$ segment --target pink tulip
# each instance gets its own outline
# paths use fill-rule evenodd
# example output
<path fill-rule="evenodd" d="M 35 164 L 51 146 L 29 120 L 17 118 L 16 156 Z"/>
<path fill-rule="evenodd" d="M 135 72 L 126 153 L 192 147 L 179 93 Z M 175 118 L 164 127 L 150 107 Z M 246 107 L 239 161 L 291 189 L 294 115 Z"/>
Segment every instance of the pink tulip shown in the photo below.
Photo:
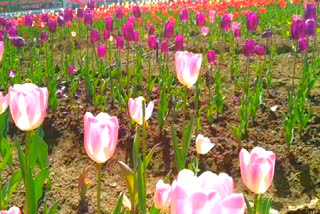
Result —
<path fill-rule="evenodd" d="M 156 185 L 156 189 L 154 197 L 154 206 L 158 209 L 165 209 L 169 208 L 169 207 L 171 203 L 171 185 L 167 184 L 164 183 L 163 180 L 160 179 L 157 183 Z"/>
<path fill-rule="evenodd" d="M 251 191 L 257 194 L 261 194 L 266 192 L 269 187 L 271 186 L 274 174 L 275 163 L 276 157 L 274 153 L 270 151 L 266 151 L 266 150 L 260 147 L 256 147 L 249 153 L 246 149 L 241 149 L 240 154 L 240 160 L 241 176 L 244 183 Z"/>
<path fill-rule="evenodd" d="M 49 96 L 47 88 L 41 88 L 31 83 L 26 83 L 21 85 L 16 83 L 13 87 L 10 87 L 9 92 L 9 100 L 10 112 L 12 117 L 15 124 L 20 130 L 24 131 L 28 131 L 33 130 L 39 127 L 42 123 L 46 115 L 46 111 L 48 102 L 48 96 Z"/>
<path fill-rule="evenodd" d="M 0 91 L 0 114 L 4 113 L 7 109 L 8 107 L 8 95 L 5 96 L 4 97 Z"/>
<path fill-rule="evenodd" d="M 141 125 L 143 124 L 143 114 L 142 101 L 145 100 L 144 97 L 140 96 L 140 97 L 134 99 L 130 98 L 128 103 L 130 116 L 135 122 Z M 154 106 L 154 102 L 152 100 L 145 108 L 145 121 L 146 121 L 151 117 L 153 110 Z"/>
<path fill-rule="evenodd" d="M 204 172 L 197 178 L 192 171 L 185 169 L 180 171 L 177 178 L 172 185 L 172 192 L 171 197 L 172 197 L 170 213 L 173 214 L 192 214 L 196 213 L 198 214 L 202 213 L 227 214 L 244 214 L 245 203 L 243 195 L 233 193 L 234 187 L 233 179 L 231 177 L 224 173 L 217 175 L 209 171 Z"/>
<path fill-rule="evenodd" d="M 203 36 L 207 36 L 210 30 L 208 27 L 203 26 L 201 29 L 202 33 Z"/>
<path fill-rule="evenodd" d="M 7 211 L 0 211 L 0 214 L 21 214 L 21 210 L 17 207 L 12 207 Z"/>
<path fill-rule="evenodd" d="M 115 151 L 118 141 L 118 130 L 119 126 L 117 118 L 109 116 L 107 113 L 100 113 L 95 117 L 89 112 L 87 112 L 84 117 L 84 147 L 88 156 L 94 161 L 98 163 L 104 163 L 111 158 Z"/>
<path fill-rule="evenodd" d="M 199 134 L 196 139 L 196 150 L 198 154 L 206 154 L 216 145 L 212 143 L 211 143 L 210 139 L 206 137 L 202 136 L 204 135 Z"/>
<path fill-rule="evenodd" d="M 234 31 L 238 29 L 240 29 L 240 25 L 239 22 L 232 22 L 231 25 L 232 31 Z"/>
<path fill-rule="evenodd" d="M 302 19 L 301 18 L 301 16 L 300 15 L 294 14 L 292 17 L 293 22 L 294 21 Z"/>
<path fill-rule="evenodd" d="M 209 12 L 209 21 L 210 23 L 214 23 L 215 22 L 215 18 L 216 12 L 217 11 L 211 10 Z"/>
<path fill-rule="evenodd" d="M 0 41 L 0 63 L 2 61 L 4 52 L 4 42 L 2 41 Z"/>
<path fill-rule="evenodd" d="M 191 87 L 195 84 L 198 78 L 202 62 L 202 55 L 200 54 L 194 54 L 186 51 L 182 52 L 183 51 L 177 51 L 175 55 L 175 59 L 176 71 L 177 77 L 181 84 L 182 84 L 190 88 Z"/>

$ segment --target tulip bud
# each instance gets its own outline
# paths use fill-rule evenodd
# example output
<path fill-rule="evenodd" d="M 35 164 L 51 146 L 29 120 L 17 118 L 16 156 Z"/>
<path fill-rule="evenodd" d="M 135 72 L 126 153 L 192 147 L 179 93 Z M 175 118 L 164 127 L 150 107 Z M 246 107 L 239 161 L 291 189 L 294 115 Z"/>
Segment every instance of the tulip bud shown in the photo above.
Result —
<path fill-rule="evenodd" d="M 141 96 L 135 99 L 129 98 L 128 107 L 129 105 L 129 111 L 131 119 L 140 125 L 143 125 L 143 109 L 142 102 L 146 100 Z M 146 107 L 146 103 L 144 102 L 145 114 L 145 121 L 147 121 L 152 115 L 153 110 L 154 106 L 154 102 L 152 100 Z"/>
<path fill-rule="evenodd" d="M 214 65 L 216 65 L 216 52 L 214 50 L 210 50 L 207 52 L 207 56 L 209 64 Z"/>
<path fill-rule="evenodd" d="M 71 22 L 72 22 L 73 18 L 73 14 L 72 9 L 68 8 L 66 8 L 64 12 L 64 16 L 65 22 L 68 22 L 66 23 Z"/>
<path fill-rule="evenodd" d="M 119 7 L 117 7 L 116 12 L 116 17 L 118 20 L 122 20 L 123 14 L 122 9 Z"/>
<path fill-rule="evenodd" d="M 48 13 L 43 13 L 45 14 L 41 14 L 41 21 L 45 23 L 47 23 L 49 19 L 48 18 Z"/>
<path fill-rule="evenodd" d="M 139 32 L 135 30 L 134 33 L 134 39 L 133 40 L 134 42 L 138 42 L 139 40 Z"/>
<path fill-rule="evenodd" d="M 156 50 L 157 48 L 157 38 L 155 36 L 151 35 L 149 38 L 148 43 L 149 48 L 152 50 Z"/>
<path fill-rule="evenodd" d="M 314 19 L 307 19 L 305 23 L 306 23 L 306 35 L 309 37 L 313 37 L 315 35 L 317 26 L 316 27 L 316 23 Z"/>
<path fill-rule="evenodd" d="M 8 36 L 10 39 L 17 36 L 18 32 L 17 28 L 15 27 L 17 26 L 13 26 L 9 28 L 8 31 Z"/>
<path fill-rule="evenodd" d="M 244 54 L 246 57 L 250 57 L 253 56 L 255 49 L 255 41 L 253 40 L 246 40 L 244 46 Z"/>
<path fill-rule="evenodd" d="M 154 204 L 155 208 L 163 210 L 169 208 L 169 207 L 171 203 L 171 196 L 172 198 L 171 191 L 171 185 L 169 184 L 165 184 L 161 179 L 157 182 L 156 187 L 156 188 L 154 196 Z"/>
<path fill-rule="evenodd" d="M 265 46 L 261 44 L 256 44 L 255 48 L 255 52 L 258 56 L 262 56 L 265 55 Z"/>
<path fill-rule="evenodd" d="M 134 31 L 133 24 L 131 22 L 127 22 L 127 23 L 123 25 L 122 30 L 123 35 L 125 40 L 129 41 L 129 42 L 134 40 Z"/>
<path fill-rule="evenodd" d="M 11 39 L 13 45 L 18 48 L 22 48 L 26 44 L 24 39 L 21 37 L 13 37 L 12 40 Z"/>
<path fill-rule="evenodd" d="M 206 17 L 204 13 L 200 12 L 196 14 L 196 23 L 198 27 L 200 27 L 204 26 L 204 25 L 206 21 Z"/>
<path fill-rule="evenodd" d="M 46 31 L 42 31 L 40 35 L 40 41 L 43 43 L 48 41 L 49 37 L 49 35 Z"/>
<path fill-rule="evenodd" d="M 69 65 L 68 67 L 68 71 L 70 75 L 73 75 L 75 71 L 74 70 L 74 66 L 73 65 Z"/>
<path fill-rule="evenodd" d="M 203 36 L 207 36 L 210 30 L 208 27 L 203 26 L 201 29 L 201 32 Z"/>
<path fill-rule="evenodd" d="M 128 18 L 127 22 L 131 22 L 134 27 L 135 21 L 135 17 L 131 16 L 129 17 Z"/>
<path fill-rule="evenodd" d="M 86 10 L 84 14 L 84 21 L 87 27 L 91 26 L 93 21 L 93 16 L 91 11 L 87 10 Z"/>
<path fill-rule="evenodd" d="M 97 53 L 100 59 L 103 60 L 104 56 L 105 58 L 106 50 L 106 46 L 104 45 L 99 45 L 101 46 L 97 46 Z"/>
<path fill-rule="evenodd" d="M 293 21 L 291 27 L 291 35 L 292 39 L 293 39 L 297 41 L 303 39 L 306 33 L 306 24 L 304 20 L 295 20 L 297 21 Z"/>
<path fill-rule="evenodd" d="M 184 36 L 182 35 L 178 35 L 176 36 L 175 47 L 176 51 L 178 51 L 182 50 L 184 41 Z"/>
<path fill-rule="evenodd" d="M 220 27 L 221 25 L 221 30 L 224 32 L 228 32 L 230 30 L 231 26 L 231 18 L 229 14 L 225 14 L 227 15 L 223 15 L 223 18 L 222 16 Z"/>
<path fill-rule="evenodd" d="M 99 33 L 98 29 L 92 29 L 90 35 L 90 39 L 92 43 L 95 43 L 99 41 Z"/>
<path fill-rule="evenodd" d="M 161 42 L 161 53 L 167 54 L 169 51 L 168 42 L 164 40 L 164 41 Z"/>
<path fill-rule="evenodd" d="M 48 22 L 48 25 L 50 33 L 55 33 L 56 31 L 56 26 L 57 24 L 55 20 L 51 20 L 51 18 Z"/>
<path fill-rule="evenodd" d="M 65 25 L 65 21 L 63 16 L 59 15 L 57 21 L 58 25 L 61 27 L 63 27 Z"/>
<path fill-rule="evenodd" d="M 189 13 L 187 9 L 183 8 L 182 10 L 181 8 L 180 15 L 180 20 L 182 23 L 186 23 L 187 22 L 189 17 Z"/>
<path fill-rule="evenodd" d="M 247 15 L 247 30 L 253 32 L 255 32 L 258 26 L 259 20 L 259 16 L 257 12 L 249 12 Z"/>
<path fill-rule="evenodd" d="M 316 9 L 316 5 L 313 3 L 307 3 L 305 6 L 305 19 L 312 19 L 316 20 L 316 13 L 317 13 Z"/>
<path fill-rule="evenodd" d="M 78 19 L 82 19 L 84 16 L 84 10 L 82 8 L 78 8 L 77 11 L 77 17 Z"/>
<path fill-rule="evenodd" d="M 104 30 L 103 35 L 104 40 L 107 41 L 109 40 L 110 36 L 110 32 L 108 30 Z"/>
<path fill-rule="evenodd" d="M 149 27 L 148 32 L 149 36 L 152 35 L 154 35 L 154 25 L 151 24 Z"/>
<path fill-rule="evenodd" d="M 33 21 L 33 16 L 29 14 L 25 15 L 25 26 L 28 27 L 32 27 Z"/>
<path fill-rule="evenodd" d="M 137 18 L 141 17 L 141 14 L 140 7 L 136 5 L 134 7 L 133 5 L 132 11 L 133 13 L 135 18 Z"/>
<path fill-rule="evenodd" d="M 239 28 L 240 29 L 235 29 L 234 32 L 234 38 L 238 40 L 241 39 L 241 29 Z"/>
<path fill-rule="evenodd" d="M 211 10 L 209 12 L 209 21 L 210 23 L 214 23 L 215 22 L 215 18 L 216 12 L 217 11 Z"/>
<path fill-rule="evenodd" d="M 298 41 L 298 47 L 300 52 L 305 52 L 307 50 L 308 44 L 307 39 L 304 38 Z"/>
<path fill-rule="evenodd" d="M 116 42 L 116 46 L 118 50 L 120 50 L 124 49 L 124 44 L 123 37 L 121 36 L 117 36 L 115 42 Z"/>
<path fill-rule="evenodd" d="M 164 38 L 168 39 L 172 38 L 172 37 L 174 33 L 174 23 L 170 21 L 167 21 L 165 24 L 164 34 Z"/>
<path fill-rule="evenodd" d="M 114 31 L 113 30 L 113 18 L 110 16 L 108 16 L 105 20 L 106 26 L 106 30 L 108 30 L 110 32 Z"/>

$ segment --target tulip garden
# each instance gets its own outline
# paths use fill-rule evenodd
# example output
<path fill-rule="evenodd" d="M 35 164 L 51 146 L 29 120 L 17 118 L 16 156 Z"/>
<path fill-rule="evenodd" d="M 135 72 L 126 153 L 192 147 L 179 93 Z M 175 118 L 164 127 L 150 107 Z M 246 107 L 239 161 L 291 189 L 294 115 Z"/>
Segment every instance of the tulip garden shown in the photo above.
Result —
<path fill-rule="evenodd" d="M 320 90 L 320 54 L 317 23 L 319 8 L 318 1 L 282 0 L 180 1 L 148 1 L 96 7 L 94 0 L 75 10 L 67 8 L 58 12 L 26 13 L 0 17 L 0 214 L 72 213 L 155 214 L 159 213 L 182 214 L 217 214 L 320 213 Z"/>

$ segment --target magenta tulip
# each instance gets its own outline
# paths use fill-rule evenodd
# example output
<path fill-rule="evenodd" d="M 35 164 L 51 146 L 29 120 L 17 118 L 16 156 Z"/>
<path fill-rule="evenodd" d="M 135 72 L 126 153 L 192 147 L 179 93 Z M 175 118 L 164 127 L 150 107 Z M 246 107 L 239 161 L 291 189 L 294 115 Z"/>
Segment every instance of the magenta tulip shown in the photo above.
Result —
<path fill-rule="evenodd" d="M 105 20 L 106 26 L 106 30 L 108 30 L 110 32 L 114 31 L 113 30 L 113 18 L 110 16 L 108 16 Z"/>
<path fill-rule="evenodd" d="M 156 186 L 156 190 L 154 196 L 154 204 L 155 208 L 163 210 L 169 208 L 169 207 L 171 203 L 171 185 L 169 184 L 165 184 L 161 179 L 157 182 Z"/>
<path fill-rule="evenodd" d="M 2 41 L 0 41 L 0 63 L 2 61 L 4 53 L 4 47 L 5 49 L 4 45 L 4 42 Z"/>
<path fill-rule="evenodd" d="M 157 48 L 157 38 L 155 36 L 151 35 L 149 38 L 148 43 L 149 48 L 152 50 L 156 50 Z"/>
<path fill-rule="evenodd" d="M 179 35 L 176 36 L 175 45 L 176 52 L 177 51 L 181 51 L 183 47 L 184 41 L 184 36 L 179 34 Z"/>
<path fill-rule="evenodd" d="M 70 75 L 73 75 L 75 71 L 74 66 L 73 65 L 69 65 L 68 67 L 68 71 Z"/>
<path fill-rule="evenodd" d="M 174 31 L 174 23 L 170 21 L 168 21 L 165 23 L 164 34 L 164 38 L 169 39 L 173 37 Z"/>
<path fill-rule="evenodd" d="M 136 6 L 133 6 L 132 11 L 135 18 L 137 18 L 141 17 L 141 13 L 140 8 L 138 5 L 134 5 Z"/>
<path fill-rule="evenodd" d="M 169 52 L 169 47 L 168 42 L 164 40 L 164 41 L 161 42 L 161 53 L 166 54 Z"/>
<path fill-rule="evenodd" d="M 176 71 L 177 77 L 180 83 L 190 88 L 191 87 L 195 84 L 197 80 L 199 75 L 202 62 L 202 55 L 200 54 L 194 54 L 186 51 L 182 52 L 183 51 L 177 51 L 175 55 L 175 61 Z"/>
<path fill-rule="evenodd" d="M 276 155 L 272 152 L 264 149 L 260 147 L 256 147 L 249 153 L 246 149 L 241 149 L 240 154 L 240 162 L 241 176 L 244 183 L 251 191 L 257 194 L 262 194 L 266 192 L 270 186 L 271 186 L 274 174 Z"/>
<path fill-rule="evenodd" d="M 130 98 L 128 103 L 130 116 L 132 120 L 141 125 L 143 124 L 143 110 L 142 101 L 145 101 L 144 97 L 141 96 L 134 99 Z M 151 117 L 153 110 L 154 106 L 154 102 L 152 100 L 146 107 L 145 105 L 145 121 L 146 121 Z M 144 104 L 146 105 L 146 103 Z"/>
<path fill-rule="evenodd" d="M 97 47 L 97 51 L 98 57 L 102 60 L 103 60 L 106 54 L 106 46 L 104 45 L 100 45 L 98 46 Z"/>
<path fill-rule="evenodd" d="M 84 147 L 87 154 L 92 160 L 98 163 L 104 163 L 111 158 L 115 151 L 118 141 L 118 132 L 119 124 L 117 118 L 109 116 L 107 113 L 100 113 L 95 117 L 89 112 L 87 112 L 84 117 Z"/>
<path fill-rule="evenodd" d="M 206 15 L 204 13 L 200 12 L 196 14 L 196 23 L 198 27 L 200 27 L 204 26 L 204 25 L 206 21 Z"/>
<path fill-rule="evenodd" d="M 10 112 L 13 120 L 15 124 L 20 130 L 24 131 L 28 131 L 33 130 L 39 127 L 42 123 L 46 115 L 47 106 L 48 102 L 48 96 L 49 96 L 47 88 L 41 88 L 31 83 L 26 83 L 21 85 L 20 84 L 16 84 L 12 87 L 9 88 L 9 100 Z"/>
<path fill-rule="evenodd" d="M 122 36 L 117 36 L 115 41 L 117 49 L 120 50 L 124 49 L 124 41 Z"/>
<path fill-rule="evenodd" d="M 127 23 L 123 25 L 122 30 L 123 36 L 126 41 L 131 42 L 129 41 L 134 41 L 134 30 L 132 22 L 130 22 L 128 21 Z"/>
<path fill-rule="evenodd" d="M 207 52 L 207 56 L 209 64 L 214 65 L 216 65 L 216 52 L 214 50 L 210 50 Z"/>
<path fill-rule="evenodd" d="M 181 8 L 180 15 L 180 20 L 182 23 L 186 23 L 189 17 L 189 13 L 187 9 L 183 8 L 182 10 Z"/>

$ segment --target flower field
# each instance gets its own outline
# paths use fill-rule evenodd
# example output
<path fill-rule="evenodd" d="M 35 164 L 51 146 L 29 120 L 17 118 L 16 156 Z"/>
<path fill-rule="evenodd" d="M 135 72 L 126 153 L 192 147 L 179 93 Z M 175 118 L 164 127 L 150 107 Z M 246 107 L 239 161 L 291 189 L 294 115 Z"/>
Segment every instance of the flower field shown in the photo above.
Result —
<path fill-rule="evenodd" d="M 18 14 L 13 17 L 0 17 L 0 210 L 0 214 L 72 213 L 155 214 L 159 213 L 182 214 L 225 214 L 320 213 L 320 94 L 320 55 L 317 22 L 320 2 L 275 0 L 183 1 L 130 2 L 98 8 L 92 0 L 83 9 L 63 9 L 59 12 Z"/>

